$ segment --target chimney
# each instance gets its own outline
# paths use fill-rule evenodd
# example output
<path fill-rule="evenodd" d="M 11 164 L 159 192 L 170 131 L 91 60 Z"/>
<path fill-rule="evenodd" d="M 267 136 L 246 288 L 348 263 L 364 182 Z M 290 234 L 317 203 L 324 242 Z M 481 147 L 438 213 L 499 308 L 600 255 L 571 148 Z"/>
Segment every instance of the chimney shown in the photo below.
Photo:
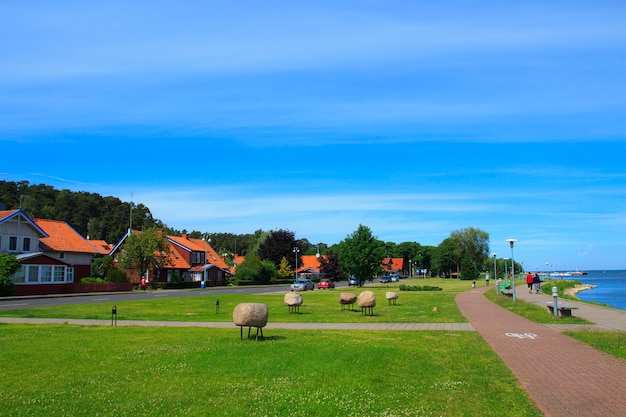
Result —
<path fill-rule="evenodd" d="M 182 236 L 183 239 L 188 240 L 188 235 L 187 233 L 183 233 Z"/>

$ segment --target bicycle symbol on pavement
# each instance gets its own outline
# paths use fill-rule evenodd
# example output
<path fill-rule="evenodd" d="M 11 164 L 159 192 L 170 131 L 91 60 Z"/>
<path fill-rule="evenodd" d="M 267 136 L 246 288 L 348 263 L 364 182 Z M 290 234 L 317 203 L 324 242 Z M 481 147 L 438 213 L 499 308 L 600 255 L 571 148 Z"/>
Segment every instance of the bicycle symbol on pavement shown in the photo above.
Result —
<path fill-rule="evenodd" d="M 516 333 L 505 333 L 506 336 L 511 337 L 515 337 L 521 339 L 527 339 L 525 338 L 532 339 L 536 339 L 537 335 L 533 333 L 522 333 L 524 334 Z"/>

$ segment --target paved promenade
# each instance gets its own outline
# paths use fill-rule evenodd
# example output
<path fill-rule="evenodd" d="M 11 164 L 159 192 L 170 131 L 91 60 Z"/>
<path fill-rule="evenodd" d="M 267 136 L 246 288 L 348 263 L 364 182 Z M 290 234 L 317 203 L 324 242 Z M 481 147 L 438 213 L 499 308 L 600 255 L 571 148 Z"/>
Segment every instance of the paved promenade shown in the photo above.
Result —
<path fill-rule="evenodd" d="M 511 370 L 540 410 L 548 417 L 626 417 L 626 361 L 611 356 L 562 334 L 558 331 L 547 326 L 532 322 L 492 303 L 483 295 L 487 288 L 483 287 L 457 294 L 456 301 L 461 311 L 475 328 Z M 603 327 L 613 326 L 613 310 L 596 307 L 597 322 Z M 552 298 L 539 294 L 529 294 L 524 287 L 518 287 L 516 293 L 520 300 L 527 296 L 544 306 Z M 582 311 L 574 315 L 583 316 Z"/>

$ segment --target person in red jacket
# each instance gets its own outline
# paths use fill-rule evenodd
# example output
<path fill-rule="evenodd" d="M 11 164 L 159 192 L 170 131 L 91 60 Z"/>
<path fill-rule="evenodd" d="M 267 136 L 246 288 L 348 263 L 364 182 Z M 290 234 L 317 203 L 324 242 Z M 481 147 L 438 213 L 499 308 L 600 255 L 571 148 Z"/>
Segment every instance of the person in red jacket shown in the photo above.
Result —
<path fill-rule="evenodd" d="M 526 277 L 526 280 L 528 288 L 528 292 L 531 293 L 532 293 L 533 277 L 533 276 L 529 271 Z"/>

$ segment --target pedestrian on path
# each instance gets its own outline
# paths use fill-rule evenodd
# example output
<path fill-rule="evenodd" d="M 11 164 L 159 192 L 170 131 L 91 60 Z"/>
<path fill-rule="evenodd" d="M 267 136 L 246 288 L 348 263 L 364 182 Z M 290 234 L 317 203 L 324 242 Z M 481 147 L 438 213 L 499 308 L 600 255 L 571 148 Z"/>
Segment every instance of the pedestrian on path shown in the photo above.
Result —
<path fill-rule="evenodd" d="M 490 278 L 489 273 L 486 273 L 485 276 L 485 280 L 487 288 L 489 286 L 489 282 Z"/>
<path fill-rule="evenodd" d="M 536 293 L 539 293 L 541 290 L 541 282 L 540 278 L 536 272 L 533 277 L 533 286 Z"/>
<path fill-rule="evenodd" d="M 533 276 L 529 271 L 526 277 L 526 281 L 528 288 L 528 292 L 531 293 L 532 293 L 533 280 Z"/>

